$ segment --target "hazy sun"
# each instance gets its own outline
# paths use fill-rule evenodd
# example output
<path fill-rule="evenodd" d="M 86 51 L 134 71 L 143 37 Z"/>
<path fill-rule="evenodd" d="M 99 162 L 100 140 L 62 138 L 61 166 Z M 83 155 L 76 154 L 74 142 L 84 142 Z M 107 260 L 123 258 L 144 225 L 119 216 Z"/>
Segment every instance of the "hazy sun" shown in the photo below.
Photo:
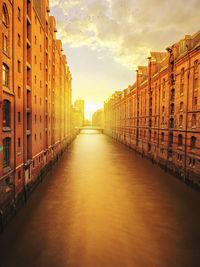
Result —
<path fill-rule="evenodd" d="M 92 118 L 93 113 L 99 109 L 103 108 L 102 107 L 102 104 L 98 103 L 90 103 L 86 102 L 85 105 L 85 119 L 91 120 Z"/>

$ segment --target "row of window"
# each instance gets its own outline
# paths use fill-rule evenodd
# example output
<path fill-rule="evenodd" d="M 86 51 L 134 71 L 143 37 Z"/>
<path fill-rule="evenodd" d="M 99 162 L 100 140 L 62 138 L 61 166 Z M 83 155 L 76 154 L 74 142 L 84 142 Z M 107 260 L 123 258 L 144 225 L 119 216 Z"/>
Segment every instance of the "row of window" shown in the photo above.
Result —
<path fill-rule="evenodd" d="M 4 100 L 3 103 L 3 127 L 11 127 L 11 104 L 9 100 Z M 18 112 L 17 115 L 18 119 L 18 123 L 21 123 L 21 112 Z M 40 114 L 40 122 L 42 122 L 42 117 Z M 36 118 L 37 118 L 35 113 L 35 124 L 36 122 Z M 41 104 L 41 101 L 40 102 Z"/>
<path fill-rule="evenodd" d="M 197 138 L 195 136 L 191 136 L 190 141 L 190 148 L 191 150 L 195 150 L 196 148 Z M 178 148 L 181 148 L 183 145 L 183 137 L 180 133 L 178 136 Z M 174 142 L 173 141 L 174 138 L 173 133 L 170 133 L 169 138 L 169 147 L 173 147 L 172 146 Z M 161 134 L 160 138 L 161 144 L 164 144 L 165 136 L 164 132 L 161 132 Z M 141 137 L 146 138 L 146 131 L 144 131 L 144 135 L 142 130 L 140 130 L 139 135 Z M 155 141 L 157 137 L 157 132 L 155 131 L 153 137 Z M 149 131 L 149 137 L 151 140 L 151 131 Z M 136 134 L 136 129 L 134 129 L 134 134 Z"/>

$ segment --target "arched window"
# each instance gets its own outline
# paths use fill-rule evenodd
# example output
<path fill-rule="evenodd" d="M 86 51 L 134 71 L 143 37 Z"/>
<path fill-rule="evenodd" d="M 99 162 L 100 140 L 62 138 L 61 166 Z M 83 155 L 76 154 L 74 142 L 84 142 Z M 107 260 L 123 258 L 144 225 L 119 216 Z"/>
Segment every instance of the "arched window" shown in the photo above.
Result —
<path fill-rule="evenodd" d="M 181 148 L 182 148 L 183 142 L 183 138 L 181 134 L 179 134 L 178 137 L 178 147 Z"/>
<path fill-rule="evenodd" d="M 10 127 L 10 121 L 11 115 L 10 117 L 11 113 L 11 106 L 10 101 L 6 100 L 4 100 L 3 103 L 3 127 Z"/>
<path fill-rule="evenodd" d="M 7 138 L 3 139 L 3 166 L 4 168 L 9 166 L 10 165 L 10 161 L 11 147 L 11 140 L 10 138 Z"/>
<path fill-rule="evenodd" d="M 191 139 L 190 147 L 191 149 L 192 150 L 196 148 L 196 137 L 192 136 Z"/>
<path fill-rule="evenodd" d="M 2 19 L 3 23 L 7 28 L 8 26 L 8 13 L 7 8 L 5 4 L 3 4 L 2 13 Z"/>

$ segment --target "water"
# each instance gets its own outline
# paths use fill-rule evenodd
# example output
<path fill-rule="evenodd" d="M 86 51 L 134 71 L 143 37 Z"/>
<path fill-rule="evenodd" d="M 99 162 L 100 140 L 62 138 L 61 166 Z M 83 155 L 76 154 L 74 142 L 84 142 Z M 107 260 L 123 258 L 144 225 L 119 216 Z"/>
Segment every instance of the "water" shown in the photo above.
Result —
<path fill-rule="evenodd" d="M 143 159 L 132 151 L 101 134 L 91 134 L 86 131 L 79 135 L 68 151 L 40 186 L 33 194 L 25 207 L 23 207 L 0 238 L 0 267 L 21 267 L 25 266 L 34 267 L 178 267 L 200 267 L 200 194 L 191 189 L 147 160 Z"/>

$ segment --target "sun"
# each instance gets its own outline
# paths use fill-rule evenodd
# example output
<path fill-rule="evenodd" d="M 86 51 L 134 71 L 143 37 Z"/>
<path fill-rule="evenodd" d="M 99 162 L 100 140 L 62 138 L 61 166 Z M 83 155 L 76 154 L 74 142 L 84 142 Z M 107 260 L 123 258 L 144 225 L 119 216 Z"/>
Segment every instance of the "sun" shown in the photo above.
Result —
<path fill-rule="evenodd" d="M 102 108 L 103 107 L 102 104 L 103 103 L 87 102 L 85 104 L 85 119 L 91 120 L 92 118 L 93 113 L 97 111 L 97 110 Z"/>

